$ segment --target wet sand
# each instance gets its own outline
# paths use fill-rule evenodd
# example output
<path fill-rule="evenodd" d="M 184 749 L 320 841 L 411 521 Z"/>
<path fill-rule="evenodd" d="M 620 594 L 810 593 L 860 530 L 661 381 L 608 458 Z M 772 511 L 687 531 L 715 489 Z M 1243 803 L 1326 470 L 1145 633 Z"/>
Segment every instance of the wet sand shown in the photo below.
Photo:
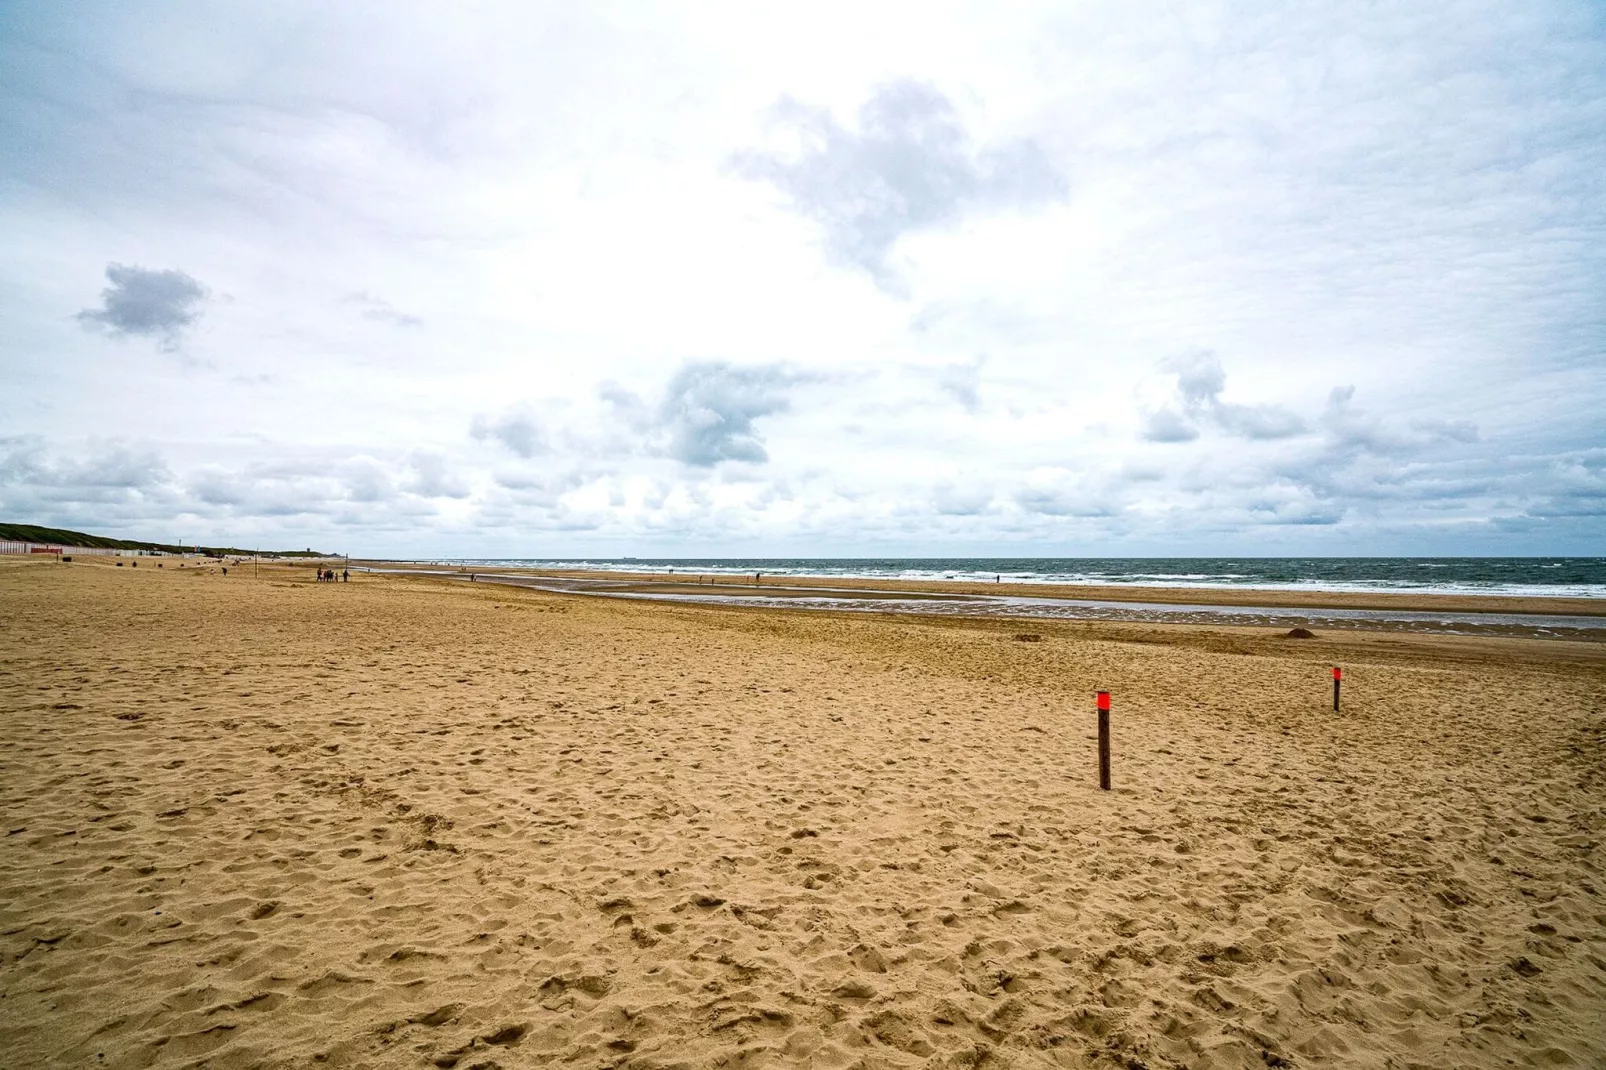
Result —
<path fill-rule="evenodd" d="M 391 575 L 437 576 L 468 582 L 499 583 L 548 591 L 614 598 L 661 600 L 755 608 L 976 617 L 1007 619 L 1194 624 L 1334 630 L 1365 630 L 1606 642 L 1606 616 L 1500 611 L 1515 601 L 1495 598 L 1476 611 L 1410 608 L 1406 599 L 1388 608 L 1329 608 L 1316 603 L 1302 607 L 1282 607 L 1241 600 L 1236 604 L 1136 601 L 1129 590 L 1121 600 L 1032 596 L 974 587 L 971 594 L 922 588 L 840 587 L 811 578 L 773 577 L 766 581 L 708 576 L 656 581 L 649 578 L 546 573 L 512 569 L 449 568 L 392 565 L 371 567 L 373 571 Z M 1527 599 L 1520 603 L 1530 610 L 1578 600 Z M 1055 592 L 1075 591 L 1074 587 L 1056 587 Z M 1031 589 L 1021 584 L 1009 590 Z"/>
<path fill-rule="evenodd" d="M 1093 585 L 1026 583 L 976 583 L 961 581 L 830 578 L 766 575 L 758 587 L 807 587 L 846 591 L 851 590 L 952 595 L 956 594 L 1230 606 L 1264 606 L 1298 609 L 1322 608 L 1544 614 L 1606 617 L 1606 600 L 1582 598 L 1444 594 L 1421 592 L 1333 592 L 1252 588 L 1156 587 L 1129 585 Z M 521 568 L 434 566 L 444 572 L 508 572 L 582 580 L 604 579 L 634 584 L 686 583 L 688 574 L 618 572 Z M 733 587 L 755 586 L 742 576 L 703 576 L 717 585 Z M 375 567 L 421 567 L 399 563 L 364 561 Z"/>
<path fill-rule="evenodd" d="M 1352 633 L 1292 642 L 1267 629 L 945 619 L 749 610 L 598 599 L 416 577 L 355 575 L 352 584 L 314 585 L 300 568 L 206 570 L 0 560 L 0 844 L 0 1043 L 11 1066 L 704 1066 L 926 1067 L 1600 1066 L 1606 1061 L 1606 877 L 1606 645 Z M 1092 689 L 1115 692 L 1115 792 L 1098 792 L 1093 776 Z M 1344 711 L 1333 715 L 1326 666 L 1345 665 Z"/>

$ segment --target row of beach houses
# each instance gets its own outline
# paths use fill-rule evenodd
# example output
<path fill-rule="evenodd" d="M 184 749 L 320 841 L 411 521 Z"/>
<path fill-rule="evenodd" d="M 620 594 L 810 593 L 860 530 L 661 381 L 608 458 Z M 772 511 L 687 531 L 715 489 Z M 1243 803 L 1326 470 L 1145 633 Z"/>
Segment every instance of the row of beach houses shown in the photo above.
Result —
<path fill-rule="evenodd" d="M 162 552 L 131 549 L 124 549 L 97 547 L 80 547 L 57 544 L 0 540 L 0 554 L 7 555 L 34 554 L 74 555 L 137 556 L 170 556 Z"/>

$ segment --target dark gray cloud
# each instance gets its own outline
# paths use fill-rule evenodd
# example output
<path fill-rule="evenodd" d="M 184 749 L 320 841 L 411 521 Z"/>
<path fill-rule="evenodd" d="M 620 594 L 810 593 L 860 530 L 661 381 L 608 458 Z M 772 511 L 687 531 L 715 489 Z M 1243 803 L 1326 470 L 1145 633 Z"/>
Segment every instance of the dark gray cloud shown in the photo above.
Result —
<path fill-rule="evenodd" d="M 76 317 L 86 328 L 105 331 L 116 336 L 134 335 L 154 338 L 166 349 L 176 348 L 182 333 L 198 319 L 207 294 L 206 288 L 194 278 L 179 270 L 153 270 L 136 266 L 110 263 L 105 273 L 110 285 L 103 290 L 101 308 L 81 310 Z"/>
<path fill-rule="evenodd" d="M 496 441 L 518 457 L 528 459 L 546 451 L 548 447 L 543 432 L 532 416 L 526 413 L 513 412 L 494 418 L 476 415 L 471 425 L 470 434 L 474 439 Z"/>
<path fill-rule="evenodd" d="M 661 427 L 667 434 L 667 455 L 691 466 L 709 467 L 728 460 L 762 464 L 769 458 L 753 421 L 789 409 L 788 390 L 799 378 L 777 366 L 737 366 L 722 362 L 687 363 L 670 379 L 657 415 Z"/>
<path fill-rule="evenodd" d="M 739 174 L 772 183 L 802 215 L 822 225 L 827 251 L 834 260 L 866 269 L 885 288 L 897 288 L 896 275 L 886 263 L 892 247 L 904 233 L 952 223 L 973 209 L 1029 207 L 1064 198 L 1066 182 L 1036 142 L 1024 139 L 977 150 L 946 97 L 930 85 L 906 80 L 880 86 L 859 110 L 857 130 L 841 126 L 830 113 L 785 98 L 772 109 L 776 124 L 797 135 L 802 149 L 792 156 L 754 151 L 736 154 L 731 161 Z"/>

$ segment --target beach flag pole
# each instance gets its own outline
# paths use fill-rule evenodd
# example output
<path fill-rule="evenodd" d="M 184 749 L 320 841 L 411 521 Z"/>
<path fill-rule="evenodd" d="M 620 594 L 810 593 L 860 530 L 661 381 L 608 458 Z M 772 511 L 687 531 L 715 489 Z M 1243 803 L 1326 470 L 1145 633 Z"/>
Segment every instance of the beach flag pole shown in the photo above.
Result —
<path fill-rule="evenodd" d="M 1110 760 L 1110 693 L 1106 691 L 1097 691 L 1098 744 L 1098 757 L 1100 789 L 1111 790 Z"/>
<path fill-rule="evenodd" d="M 1340 691 L 1342 675 L 1342 671 L 1340 667 L 1332 667 L 1333 693 L 1333 708 L 1334 712 L 1338 712 L 1340 708 Z"/>

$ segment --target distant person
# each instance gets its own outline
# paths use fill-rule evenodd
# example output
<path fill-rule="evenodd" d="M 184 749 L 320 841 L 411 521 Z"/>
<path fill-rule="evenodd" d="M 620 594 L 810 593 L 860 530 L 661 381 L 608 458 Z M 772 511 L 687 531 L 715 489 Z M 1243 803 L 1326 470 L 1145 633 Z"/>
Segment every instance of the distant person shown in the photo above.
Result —
<path fill-rule="evenodd" d="M 228 573 L 228 570 L 226 566 L 222 566 L 221 569 L 222 575 L 226 577 Z"/>
<path fill-rule="evenodd" d="M 349 582 L 349 569 L 343 569 L 341 574 L 342 582 Z"/>

